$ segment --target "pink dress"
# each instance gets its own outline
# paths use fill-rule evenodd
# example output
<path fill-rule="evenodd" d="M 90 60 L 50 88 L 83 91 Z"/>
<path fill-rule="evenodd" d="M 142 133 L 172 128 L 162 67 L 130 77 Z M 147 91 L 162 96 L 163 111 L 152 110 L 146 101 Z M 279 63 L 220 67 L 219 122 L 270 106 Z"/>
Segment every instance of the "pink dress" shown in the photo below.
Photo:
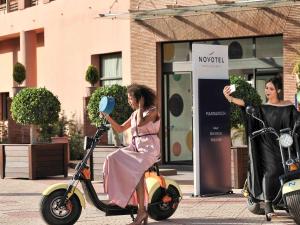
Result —
<path fill-rule="evenodd" d="M 108 194 L 109 199 L 112 203 L 124 208 L 128 205 L 137 205 L 137 201 L 135 189 L 138 183 L 146 170 L 156 162 L 160 155 L 160 141 L 157 135 L 160 127 L 160 119 L 154 122 L 150 122 L 137 128 L 136 111 L 131 114 L 131 123 L 132 143 L 128 146 L 117 150 L 107 156 L 103 166 L 104 192 Z M 148 194 L 145 187 L 145 207 L 148 203 Z M 151 109 L 142 114 L 146 116 Z"/>

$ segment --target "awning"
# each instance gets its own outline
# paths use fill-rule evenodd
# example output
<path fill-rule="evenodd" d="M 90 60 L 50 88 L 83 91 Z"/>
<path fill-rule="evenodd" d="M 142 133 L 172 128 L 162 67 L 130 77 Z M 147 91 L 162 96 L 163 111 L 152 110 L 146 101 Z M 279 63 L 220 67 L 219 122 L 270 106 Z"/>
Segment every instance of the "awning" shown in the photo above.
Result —
<path fill-rule="evenodd" d="M 126 17 L 131 18 L 135 20 L 145 20 L 176 16 L 184 16 L 204 14 L 221 12 L 238 11 L 256 9 L 271 8 L 289 6 L 296 5 L 300 5 L 300 1 L 292 0 L 238 0 L 232 1 L 220 0 L 215 1 L 220 3 L 218 4 L 211 4 L 191 6 L 170 5 L 166 5 L 166 8 L 145 10 L 139 9 L 134 10 L 130 9 L 128 12 L 116 13 L 106 13 L 99 14 L 100 17 L 111 18 L 122 18 Z"/>

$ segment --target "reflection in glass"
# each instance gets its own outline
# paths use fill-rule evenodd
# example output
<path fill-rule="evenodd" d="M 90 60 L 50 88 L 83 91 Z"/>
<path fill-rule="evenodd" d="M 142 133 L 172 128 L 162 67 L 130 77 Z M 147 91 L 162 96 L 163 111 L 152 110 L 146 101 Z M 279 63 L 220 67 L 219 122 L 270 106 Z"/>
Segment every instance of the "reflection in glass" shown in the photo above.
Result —
<path fill-rule="evenodd" d="M 167 43 L 163 44 L 164 63 L 167 63 L 179 61 L 189 61 L 190 59 L 190 46 L 188 42 L 184 42 L 180 43 Z"/>
<path fill-rule="evenodd" d="M 264 37 L 256 38 L 256 56 L 257 58 L 270 57 L 280 57 L 283 55 L 282 36 L 274 36 L 272 37 Z"/>

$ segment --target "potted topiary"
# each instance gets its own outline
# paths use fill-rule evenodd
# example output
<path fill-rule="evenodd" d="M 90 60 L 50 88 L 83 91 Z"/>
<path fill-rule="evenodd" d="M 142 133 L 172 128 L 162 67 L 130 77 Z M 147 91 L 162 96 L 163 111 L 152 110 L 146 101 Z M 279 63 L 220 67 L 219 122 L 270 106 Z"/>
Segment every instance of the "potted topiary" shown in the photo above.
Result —
<path fill-rule="evenodd" d="M 31 143 L 35 143 L 37 139 L 37 125 L 50 124 L 58 121 L 60 109 L 60 103 L 57 97 L 52 94 L 51 92 L 44 88 L 26 88 L 21 91 L 13 98 L 11 106 L 12 118 L 18 123 L 25 125 L 31 125 Z"/>
<path fill-rule="evenodd" d="M 12 118 L 18 123 L 25 125 L 30 125 L 31 129 L 31 144 L 16 144 L 0 145 L 0 155 L 4 155 L 8 156 L 4 158 L 0 158 L 0 164 L 5 166 L 0 168 L 0 175 L 2 178 L 6 176 L 34 179 L 42 177 L 61 175 L 67 176 L 68 169 L 67 158 L 67 145 L 60 143 L 56 144 L 50 143 L 36 143 L 37 138 L 38 126 L 44 126 L 47 124 L 52 124 L 58 120 L 60 109 L 60 103 L 57 97 L 45 88 L 25 88 L 18 93 L 12 100 L 11 108 Z M 15 162 L 13 157 L 17 158 L 21 161 Z M 6 163 L 14 161 L 14 164 Z"/>
<path fill-rule="evenodd" d="M 91 121 L 93 125 L 98 126 L 102 123 L 105 122 L 104 119 L 99 117 L 99 103 L 100 99 L 104 96 L 111 96 L 115 98 L 115 107 L 112 113 L 112 117 L 113 117 L 115 121 L 121 124 L 127 120 L 131 114 L 132 110 L 128 103 L 127 96 L 127 89 L 126 87 L 115 84 L 111 86 L 104 86 L 97 89 L 93 94 L 90 99 L 87 107 L 88 111 L 89 118 Z M 114 131 L 114 136 L 115 146 L 119 146 L 121 145 L 118 134 Z"/>
<path fill-rule="evenodd" d="M 96 67 L 92 65 L 90 65 L 87 70 L 86 73 L 85 77 L 86 81 L 90 83 L 91 85 L 91 87 L 87 87 L 87 96 L 91 96 L 93 92 L 94 92 L 96 88 L 95 85 L 99 80 L 99 73 Z"/>
<path fill-rule="evenodd" d="M 254 105 L 259 105 L 263 102 L 262 101 L 259 95 L 255 89 L 246 81 L 244 77 L 234 75 L 230 75 L 230 82 L 231 84 L 235 84 L 236 88 L 236 91 L 232 93 L 232 96 L 238 98 L 242 99 L 246 102 L 249 102 Z M 231 104 L 230 121 L 231 119 L 231 130 L 232 146 L 241 145 L 245 145 L 246 143 L 245 131 L 244 122 L 244 117 L 240 107 L 234 104 Z"/>
<path fill-rule="evenodd" d="M 18 62 L 14 65 L 13 70 L 13 79 L 18 85 L 17 87 L 13 87 L 13 96 L 15 96 L 23 87 L 20 86 L 26 78 L 26 70 L 24 65 Z"/>

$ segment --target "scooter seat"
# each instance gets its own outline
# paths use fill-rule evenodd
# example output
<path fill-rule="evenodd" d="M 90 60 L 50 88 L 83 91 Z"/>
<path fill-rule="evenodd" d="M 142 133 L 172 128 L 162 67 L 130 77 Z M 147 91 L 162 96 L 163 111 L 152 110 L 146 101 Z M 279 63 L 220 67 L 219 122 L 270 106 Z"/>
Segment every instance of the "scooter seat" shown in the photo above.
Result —
<path fill-rule="evenodd" d="M 155 163 L 151 166 L 149 168 L 147 171 L 150 172 L 156 172 L 158 176 L 159 174 L 159 165 L 161 162 L 161 158 L 159 157 Z"/>

